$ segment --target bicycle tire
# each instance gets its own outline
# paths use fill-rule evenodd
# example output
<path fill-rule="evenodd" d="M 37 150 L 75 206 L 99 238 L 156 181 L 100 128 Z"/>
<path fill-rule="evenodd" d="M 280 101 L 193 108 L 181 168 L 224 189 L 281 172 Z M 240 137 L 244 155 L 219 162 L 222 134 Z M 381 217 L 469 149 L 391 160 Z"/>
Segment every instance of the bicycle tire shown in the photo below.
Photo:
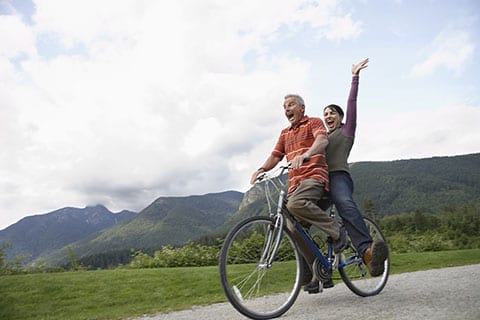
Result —
<path fill-rule="evenodd" d="M 390 259 L 388 256 L 384 263 L 384 272 L 380 276 L 374 277 L 370 275 L 366 266 L 361 258 L 353 247 L 346 249 L 341 255 L 340 263 L 338 270 L 345 284 L 351 291 L 360 296 L 365 297 L 376 295 L 380 293 L 384 288 L 388 280 L 390 268 Z M 383 234 L 376 223 L 371 219 L 367 217 L 364 217 L 365 222 L 373 240 L 380 239 L 387 242 Z M 340 267 L 343 263 L 346 266 Z"/>
<path fill-rule="evenodd" d="M 262 254 L 265 250 L 267 240 L 272 234 L 272 230 L 276 230 L 274 220 L 269 217 L 251 217 L 237 224 L 228 234 L 222 247 L 219 264 L 221 283 L 226 296 L 235 309 L 244 315 L 253 319 L 269 319 L 281 316 L 292 306 L 299 294 L 302 264 L 297 246 L 286 226 L 282 230 L 280 245 L 271 266 L 265 265 L 261 260 Z"/>

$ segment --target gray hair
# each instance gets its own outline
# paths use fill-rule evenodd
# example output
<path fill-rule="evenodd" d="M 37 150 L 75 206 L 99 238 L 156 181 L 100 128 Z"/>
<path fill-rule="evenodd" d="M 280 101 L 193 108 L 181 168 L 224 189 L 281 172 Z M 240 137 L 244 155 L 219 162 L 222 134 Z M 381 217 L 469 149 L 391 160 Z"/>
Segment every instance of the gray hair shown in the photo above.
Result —
<path fill-rule="evenodd" d="M 291 98 L 291 97 L 295 98 L 297 103 L 302 106 L 306 106 L 305 105 L 303 98 L 300 95 L 296 94 L 289 94 L 284 97 L 285 101 L 287 98 Z"/>

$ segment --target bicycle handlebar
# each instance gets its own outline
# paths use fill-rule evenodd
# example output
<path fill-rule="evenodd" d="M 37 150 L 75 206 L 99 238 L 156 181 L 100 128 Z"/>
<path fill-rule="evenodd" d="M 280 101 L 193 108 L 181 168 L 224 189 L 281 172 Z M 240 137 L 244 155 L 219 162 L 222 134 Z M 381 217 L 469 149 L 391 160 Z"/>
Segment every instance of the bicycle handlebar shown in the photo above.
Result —
<path fill-rule="evenodd" d="M 291 169 L 292 163 L 293 162 L 289 162 L 285 165 L 283 165 L 279 166 L 273 173 L 275 174 L 272 174 L 268 175 L 267 172 L 265 172 L 261 174 L 256 178 L 256 182 L 260 182 L 266 179 L 267 177 L 272 178 L 277 176 L 281 176 L 284 172 L 286 170 Z M 309 162 L 311 158 L 310 157 L 306 157 L 303 159 L 303 163 Z M 278 172 L 279 171 L 281 172 L 277 175 L 274 173 Z"/>

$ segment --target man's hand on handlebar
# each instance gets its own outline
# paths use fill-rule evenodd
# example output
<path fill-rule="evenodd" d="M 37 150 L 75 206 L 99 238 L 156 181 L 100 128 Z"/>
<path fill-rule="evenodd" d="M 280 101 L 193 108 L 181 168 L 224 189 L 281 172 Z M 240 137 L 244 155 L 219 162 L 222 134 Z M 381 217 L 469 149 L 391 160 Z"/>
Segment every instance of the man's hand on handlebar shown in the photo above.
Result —
<path fill-rule="evenodd" d="M 250 184 L 254 185 L 257 181 L 261 180 L 260 178 L 265 174 L 265 170 L 261 168 L 259 169 L 253 173 L 250 182 Z"/>
<path fill-rule="evenodd" d="M 295 157 L 291 162 L 291 168 L 295 170 L 299 169 L 302 165 L 304 163 L 309 161 L 310 159 L 310 157 L 305 154 L 303 154 Z"/>
<path fill-rule="evenodd" d="M 311 159 L 310 158 L 307 154 L 303 154 L 296 157 L 284 167 L 281 168 L 286 169 L 299 169 L 302 165 L 303 163 L 307 162 Z M 262 167 L 261 167 L 253 173 L 250 180 L 250 184 L 254 184 L 257 182 L 262 181 L 265 175 L 267 170 L 266 170 Z M 276 158 L 275 165 L 279 162 L 280 158 Z"/>

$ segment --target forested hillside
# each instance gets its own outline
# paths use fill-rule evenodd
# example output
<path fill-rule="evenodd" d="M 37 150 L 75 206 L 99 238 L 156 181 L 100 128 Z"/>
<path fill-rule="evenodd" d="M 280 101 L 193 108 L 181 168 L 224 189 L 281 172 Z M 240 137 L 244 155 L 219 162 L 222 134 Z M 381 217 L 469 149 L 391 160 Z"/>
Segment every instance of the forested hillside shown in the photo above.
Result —
<path fill-rule="evenodd" d="M 132 250 L 144 250 L 157 249 L 164 245 L 169 244 L 178 246 L 211 233 L 215 228 L 221 225 L 236 212 L 243 197 L 242 193 L 234 191 L 208 194 L 199 196 L 177 197 L 160 197 L 144 209 L 133 219 L 124 224 L 112 227 L 83 240 L 71 244 L 78 256 L 82 257 L 114 252 L 120 255 L 128 254 Z M 47 256 L 41 257 L 52 263 L 61 264 L 66 262 L 66 250 L 58 250 Z"/>
<path fill-rule="evenodd" d="M 351 172 L 354 182 L 354 197 L 364 213 L 379 216 L 385 216 L 413 212 L 423 212 L 438 213 L 447 208 L 454 208 L 471 204 L 480 204 L 480 154 L 473 154 L 459 156 L 377 162 L 359 162 L 351 165 Z M 253 187 L 245 194 L 244 199 L 237 214 L 228 221 L 226 227 L 244 217 L 261 214 L 266 214 L 267 210 L 263 188 L 261 184 Z"/>
<path fill-rule="evenodd" d="M 461 206 L 468 204 L 480 203 L 480 153 L 451 157 L 441 157 L 383 162 L 364 162 L 354 163 L 351 167 L 352 176 L 355 182 L 355 198 L 365 211 L 376 211 L 380 216 L 419 211 L 424 212 L 439 212 L 444 208 Z"/>
<path fill-rule="evenodd" d="M 68 207 L 45 214 L 36 215 L 24 218 L 18 222 L 5 229 L 0 231 L 0 246 L 3 242 L 12 244 L 8 252 L 8 257 L 17 257 L 22 256 L 24 261 L 30 261 L 61 248 L 73 242 L 81 240 L 104 229 L 120 224 L 123 221 L 134 217 L 136 213 L 129 211 L 124 211 L 117 213 L 113 213 L 103 206 L 99 205 L 83 208 L 72 208 Z"/>
<path fill-rule="evenodd" d="M 417 246 L 424 247 L 448 243 L 448 248 L 458 245 L 475 248 L 480 233 L 478 222 L 480 203 L 480 153 L 460 156 L 378 162 L 359 162 L 352 165 L 351 170 L 355 183 L 355 196 L 364 214 L 379 219 L 383 217 L 392 218 L 383 220 L 384 226 L 392 237 L 392 244 L 399 250 L 406 250 L 411 247 L 410 241 L 415 241 Z M 140 250 L 151 253 L 165 246 L 181 246 L 192 241 L 199 241 L 203 244 L 215 244 L 236 222 L 249 216 L 269 214 L 262 185 L 258 184 L 245 193 L 230 191 L 199 196 L 173 197 L 161 197 L 149 205 L 133 218 L 93 234 L 78 235 L 79 225 L 59 225 L 54 229 L 51 222 L 39 220 L 27 228 L 13 225 L 7 229 L 12 233 L 8 239 L 0 237 L 0 248 L 6 242 L 11 242 L 7 254 L 21 247 L 23 251 L 15 251 L 41 257 L 39 261 L 57 264 L 64 264 L 69 255 L 81 258 L 88 266 L 107 267 L 121 263 L 129 263 L 133 251 Z M 39 244 L 49 247 L 48 254 L 44 250 L 40 256 L 35 250 Z M 463 229 L 458 223 L 471 224 L 471 229 Z M 458 239 L 457 229 L 469 238 Z M 66 235 L 76 235 L 75 239 L 63 240 Z M 429 230 L 437 235 L 425 234 Z M 56 214 L 68 212 L 61 209 Z M 437 219 L 430 216 L 442 214 Z M 419 244 L 420 239 L 426 243 Z M 456 216 L 458 221 L 452 221 Z"/>

